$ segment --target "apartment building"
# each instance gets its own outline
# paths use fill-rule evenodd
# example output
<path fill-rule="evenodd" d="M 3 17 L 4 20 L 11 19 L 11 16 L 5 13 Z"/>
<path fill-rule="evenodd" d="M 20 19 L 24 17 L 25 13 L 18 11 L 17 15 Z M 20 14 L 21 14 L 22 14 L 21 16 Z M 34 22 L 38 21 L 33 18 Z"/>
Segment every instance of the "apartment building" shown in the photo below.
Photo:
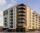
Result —
<path fill-rule="evenodd" d="M 28 6 L 27 6 L 24 4 L 21 4 L 14 6 L 8 9 L 3 12 L 4 20 L 4 28 L 11 29 L 17 29 L 15 30 L 20 32 L 21 31 L 27 31 L 29 29 L 38 29 L 40 25 L 39 24 L 40 19 L 38 18 L 40 18 L 38 14 L 39 13 L 37 13 Z"/>

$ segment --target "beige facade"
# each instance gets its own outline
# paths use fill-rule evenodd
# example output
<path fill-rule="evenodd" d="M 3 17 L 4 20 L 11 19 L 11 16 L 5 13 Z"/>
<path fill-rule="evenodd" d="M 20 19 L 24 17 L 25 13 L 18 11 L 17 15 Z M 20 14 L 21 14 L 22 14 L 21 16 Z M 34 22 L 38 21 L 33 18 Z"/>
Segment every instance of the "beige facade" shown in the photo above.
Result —
<path fill-rule="evenodd" d="M 27 9 L 27 16 L 26 14 L 27 18 L 27 30 L 29 28 L 30 30 L 31 26 L 31 8 L 27 7 L 26 11 Z"/>
<path fill-rule="evenodd" d="M 38 13 L 30 8 L 30 7 L 27 6 L 26 10 L 27 12 L 27 16 L 26 14 L 27 18 L 26 17 L 27 22 L 26 29 L 39 29 L 40 27 L 40 17 Z"/>

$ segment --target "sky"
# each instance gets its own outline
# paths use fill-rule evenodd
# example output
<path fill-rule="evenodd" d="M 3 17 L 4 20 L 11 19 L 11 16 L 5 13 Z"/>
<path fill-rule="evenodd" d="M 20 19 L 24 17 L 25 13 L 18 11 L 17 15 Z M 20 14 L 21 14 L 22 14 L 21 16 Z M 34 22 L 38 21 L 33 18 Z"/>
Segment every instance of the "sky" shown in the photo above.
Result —
<path fill-rule="evenodd" d="M 40 14 L 40 0 L 0 0 L 0 26 L 3 26 L 3 11 L 7 9 L 12 6 L 14 6 L 14 5 L 23 3 L 29 6 L 34 10 Z"/>

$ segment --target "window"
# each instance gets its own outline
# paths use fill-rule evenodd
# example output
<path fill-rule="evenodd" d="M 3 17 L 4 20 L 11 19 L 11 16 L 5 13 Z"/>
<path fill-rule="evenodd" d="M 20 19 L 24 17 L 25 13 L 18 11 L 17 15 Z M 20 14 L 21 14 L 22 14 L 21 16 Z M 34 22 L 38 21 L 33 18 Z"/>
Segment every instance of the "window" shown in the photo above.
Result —
<path fill-rule="evenodd" d="M 40 20 L 39 21 L 40 23 Z"/>
<path fill-rule="evenodd" d="M 17 21 L 24 22 L 26 21 L 22 19 L 20 19 Z"/>
<path fill-rule="evenodd" d="M 23 11 L 18 11 L 18 13 L 26 13 Z"/>
<path fill-rule="evenodd" d="M 38 21 L 37 18 L 36 21 Z"/>
<path fill-rule="evenodd" d="M 39 19 L 40 21 L 40 16 Z"/>
<path fill-rule="evenodd" d="M 17 19 L 17 20 L 21 19 L 19 20 L 25 20 L 25 17 L 18 16 Z"/>
<path fill-rule="evenodd" d="M 31 24 L 34 26 L 34 23 Z"/>
<path fill-rule="evenodd" d="M 25 10 L 23 9 L 19 10 L 21 9 L 16 10 L 19 12 L 21 11 L 25 12 Z"/>
<path fill-rule="evenodd" d="M 33 14 L 35 14 L 34 12 Z"/>
<path fill-rule="evenodd" d="M 36 22 L 37 24 L 37 21 Z"/>
<path fill-rule="evenodd" d="M 13 9 L 11 9 L 10 12 L 13 12 Z"/>
<path fill-rule="evenodd" d="M 10 15 L 13 15 L 13 13 L 10 13 Z"/>
<path fill-rule="evenodd" d="M 5 16 L 4 21 L 5 22 L 7 22 L 7 18 Z"/>
<path fill-rule="evenodd" d="M 34 12 L 32 16 L 35 17 L 35 13 Z"/>
<path fill-rule="evenodd" d="M 39 19 L 40 21 L 40 18 Z"/>
<path fill-rule="evenodd" d="M 13 15 L 13 9 L 10 10 L 10 15 Z"/>
<path fill-rule="evenodd" d="M 13 18 L 13 16 L 10 16 L 10 18 Z"/>
<path fill-rule="evenodd" d="M 10 27 L 13 28 L 13 24 L 11 23 Z"/>
<path fill-rule="evenodd" d="M 6 10 L 5 12 L 4 10 L 4 15 L 7 15 L 8 14 L 8 10 Z"/>
<path fill-rule="evenodd" d="M 33 15 L 32 15 L 33 17 L 35 16 Z"/>
<path fill-rule="evenodd" d="M 38 18 L 37 15 L 36 18 Z"/>
<path fill-rule="evenodd" d="M 10 28 L 13 28 L 13 25 L 11 25 Z"/>
<path fill-rule="evenodd" d="M 25 16 L 18 16 L 18 18 L 25 18 Z"/>
<path fill-rule="evenodd" d="M 37 16 L 36 14 L 35 16 Z"/>
<path fill-rule="evenodd" d="M 13 24 L 13 21 L 11 21 L 10 24 Z"/>
<path fill-rule="evenodd" d="M 31 27 L 34 29 L 34 26 Z"/>
<path fill-rule="evenodd" d="M 26 20 L 20 19 L 17 21 L 24 21 Z"/>
<path fill-rule="evenodd" d="M 3 19 L 8 19 L 6 17 Z"/>
<path fill-rule="evenodd" d="M 17 16 L 26 16 L 23 14 L 19 15 Z"/>
<path fill-rule="evenodd" d="M 4 22 L 7 22 L 7 20 L 4 20 Z"/>
<path fill-rule="evenodd" d="M 37 24 L 36 25 L 37 27 Z"/>
<path fill-rule="evenodd" d="M 4 23 L 5 26 L 7 26 L 7 23 Z"/>
<path fill-rule="evenodd" d="M 33 21 L 34 23 L 34 20 Z"/>
<path fill-rule="evenodd" d="M 24 20 L 17 20 L 18 23 L 24 23 L 26 21 Z"/>
<path fill-rule="evenodd" d="M 10 19 L 10 21 L 13 21 L 13 19 Z"/>
<path fill-rule="evenodd" d="M 25 22 L 19 21 L 16 22 L 20 23 L 24 23 Z"/>
<path fill-rule="evenodd" d="M 25 16 L 25 13 L 18 13 L 19 15 L 24 14 Z"/>
<path fill-rule="evenodd" d="M 34 19 L 34 18 L 35 17 L 31 18 Z"/>

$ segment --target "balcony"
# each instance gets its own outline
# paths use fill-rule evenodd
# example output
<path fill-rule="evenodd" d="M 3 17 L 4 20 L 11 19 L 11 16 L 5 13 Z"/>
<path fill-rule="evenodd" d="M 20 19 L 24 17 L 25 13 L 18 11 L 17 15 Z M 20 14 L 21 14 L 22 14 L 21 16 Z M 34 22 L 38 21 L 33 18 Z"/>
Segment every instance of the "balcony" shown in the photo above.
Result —
<path fill-rule="evenodd" d="M 25 15 L 25 13 L 18 13 L 18 15 Z"/>
<path fill-rule="evenodd" d="M 18 23 L 25 23 L 25 20 L 17 20 Z"/>
<path fill-rule="evenodd" d="M 26 12 L 25 11 L 27 10 L 21 10 L 23 9 L 19 10 L 21 9 L 16 10 L 19 12 L 22 11 Z"/>
<path fill-rule="evenodd" d="M 25 16 L 18 16 L 17 18 L 19 19 L 20 18 L 25 18 Z"/>

